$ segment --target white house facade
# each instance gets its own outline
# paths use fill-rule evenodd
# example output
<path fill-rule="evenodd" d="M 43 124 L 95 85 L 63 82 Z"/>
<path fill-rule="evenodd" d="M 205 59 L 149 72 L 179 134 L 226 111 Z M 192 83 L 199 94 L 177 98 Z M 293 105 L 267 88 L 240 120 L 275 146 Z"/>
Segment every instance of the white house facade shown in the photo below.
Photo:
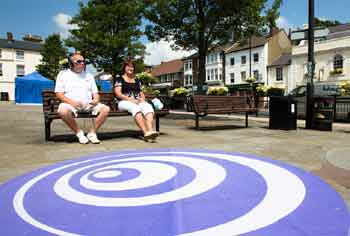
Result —
<path fill-rule="evenodd" d="M 205 82 L 209 85 L 207 86 L 214 85 L 223 85 L 223 78 L 222 80 L 223 74 L 223 66 L 222 59 L 223 61 L 222 54 L 223 56 L 221 49 L 217 49 L 219 50 L 209 51 L 206 57 L 206 62 L 205 67 L 206 75 Z"/>
<path fill-rule="evenodd" d="M 237 43 L 225 51 L 225 84 L 228 85 L 242 84 L 246 83 L 246 79 L 253 76 L 257 82 L 272 86 L 276 79 L 273 74 L 268 74 L 268 67 L 280 57 L 284 54 L 290 54 L 291 48 L 291 42 L 284 30 L 274 29 L 269 35 L 264 37 L 258 37 L 254 36 L 244 44 Z M 279 84 L 284 83 L 285 80 L 276 82 Z M 282 69 L 283 73 L 290 73 Z"/>
<path fill-rule="evenodd" d="M 8 39 L 0 39 L 0 92 L 4 93 L 8 93 L 9 100 L 15 100 L 15 78 L 19 76 L 23 76 L 31 73 L 35 71 L 38 64 L 40 64 L 42 58 L 40 53 L 41 47 L 41 43 L 38 43 L 23 41 L 12 40 L 12 34 L 8 35 Z"/>
<path fill-rule="evenodd" d="M 246 79 L 250 76 L 250 71 L 252 76 L 253 76 L 260 82 L 265 82 L 266 78 L 266 67 L 267 65 L 266 58 L 268 46 L 267 44 L 263 44 L 258 46 L 251 49 L 251 59 L 250 56 L 250 48 L 226 53 L 225 58 L 225 84 L 228 85 L 239 84 L 246 83 Z M 251 70 L 249 69 L 251 65 Z"/>
<path fill-rule="evenodd" d="M 350 31 L 348 36 L 338 37 L 315 42 L 314 48 L 315 66 L 315 73 L 314 82 L 339 82 L 345 80 L 349 80 L 350 76 Z M 292 54 L 291 74 L 292 78 L 290 81 L 290 87 L 294 88 L 307 82 L 307 70 L 308 50 L 307 43 L 306 41 L 301 45 L 293 47 Z"/>

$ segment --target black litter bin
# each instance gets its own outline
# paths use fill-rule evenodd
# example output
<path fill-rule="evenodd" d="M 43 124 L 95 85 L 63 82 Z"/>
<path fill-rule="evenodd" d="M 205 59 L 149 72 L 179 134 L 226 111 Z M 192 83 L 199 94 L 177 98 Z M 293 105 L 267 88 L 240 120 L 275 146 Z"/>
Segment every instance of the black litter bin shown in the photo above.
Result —
<path fill-rule="evenodd" d="M 314 97 L 313 100 L 313 110 L 312 125 L 312 129 L 324 131 L 332 131 L 332 126 L 334 114 L 334 110 L 335 98 L 330 96 L 324 96 L 322 97 Z"/>
<path fill-rule="evenodd" d="M 269 128 L 271 129 L 294 130 L 297 128 L 297 102 L 293 97 L 283 96 L 271 96 L 269 99 Z"/>
<path fill-rule="evenodd" d="M 9 101 L 9 97 L 8 92 L 1 92 L 0 95 L 0 100 L 3 101 Z"/>

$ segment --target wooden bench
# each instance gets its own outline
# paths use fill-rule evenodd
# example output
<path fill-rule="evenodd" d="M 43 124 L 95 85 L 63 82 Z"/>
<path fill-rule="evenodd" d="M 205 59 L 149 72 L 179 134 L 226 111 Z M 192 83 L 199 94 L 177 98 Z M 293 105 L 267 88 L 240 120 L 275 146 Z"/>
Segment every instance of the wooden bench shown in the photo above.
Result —
<path fill-rule="evenodd" d="M 252 96 L 221 96 L 199 95 L 193 95 L 190 99 L 189 104 L 193 110 L 195 114 L 195 125 L 198 130 L 199 126 L 199 118 L 206 116 L 209 114 L 224 114 L 241 113 L 245 113 L 245 127 L 248 127 L 248 114 L 252 113 L 256 113 L 258 110 L 255 104 L 254 97 Z"/>
<path fill-rule="evenodd" d="M 43 102 L 43 108 L 45 127 L 45 139 L 46 141 L 50 140 L 51 136 L 51 124 L 53 120 L 57 119 L 61 119 L 57 112 L 58 106 L 60 102 L 56 97 L 55 92 L 50 90 L 45 90 L 42 92 Z M 110 107 L 110 112 L 108 116 L 111 117 L 129 116 L 129 112 L 117 110 L 117 105 L 113 93 L 109 92 L 99 92 L 100 98 L 100 102 Z M 159 118 L 169 114 L 169 109 L 165 108 L 159 110 L 155 110 L 155 116 L 154 116 L 156 124 L 156 130 L 159 131 L 160 125 Z M 97 117 L 89 113 L 83 112 L 79 112 L 77 118 L 92 118 Z M 147 96 L 145 99 L 150 100 L 154 98 L 154 96 Z"/>

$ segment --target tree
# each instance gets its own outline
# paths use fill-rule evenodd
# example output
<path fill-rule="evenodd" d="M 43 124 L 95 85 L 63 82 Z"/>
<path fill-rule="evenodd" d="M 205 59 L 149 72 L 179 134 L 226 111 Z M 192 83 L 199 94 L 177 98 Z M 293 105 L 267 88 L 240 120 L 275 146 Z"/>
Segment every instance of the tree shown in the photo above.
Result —
<path fill-rule="evenodd" d="M 233 31 L 236 39 L 240 39 L 244 34 L 248 34 L 247 30 L 250 25 L 259 25 L 263 20 L 261 13 L 267 0 L 241 0 L 239 1 L 227 0 L 145 0 L 145 16 L 152 24 L 146 25 L 146 34 L 151 41 L 156 41 L 162 39 L 175 42 L 173 46 L 175 49 L 198 50 L 199 60 L 199 76 L 198 87 L 200 93 L 205 79 L 205 61 L 207 50 L 219 45 L 223 45 L 231 40 Z"/>
<path fill-rule="evenodd" d="M 71 35 L 66 41 L 67 45 L 81 51 L 84 56 L 91 62 L 98 71 L 103 71 L 111 74 L 114 79 L 121 69 L 123 61 L 128 58 L 143 57 L 145 48 L 138 40 L 143 34 L 140 29 L 141 23 L 141 16 L 143 5 L 142 1 L 136 0 L 90 0 L 86 5 L 79 3 L 80 10 L 78 14 L 72 18 L 70 24 L 76 24 L 77 28 L 70 31 Z"/>
<path fill-rule="evenodd" d="M 315 27 L 327 27 L 336 26 L 342 24 L 342 23 L 336 20 L 332 21 L 334 20 L 323 20 L 316 17 L 315 18 Z"/>
<path fill-rule="evenodd" d="M 41 56 L 42 54 L 41 64 L 37 65 L 36 70 L 42 75 L 52 80 L 55 80 L 57 75 L 58 74 L 60 70 L 60 66 L 59 61 L 65 58 L 66 58 L 67 53 L 67 49 L 64 47 L 59 34 L 55 34 L 48 36 L 48 37 L 45 41 L 42 47 Z"/>
<path fill-rule="evenodd" d="M 271 32 L 273 28 L 277 27 L 277 23 L 276 22 L 280 15 L 279 9 L 283 2 L 283 0 L 275 0 L 272 5 L 272 6 L 266 13 L 266 23 L 268 27 L 270 32 Z"/>

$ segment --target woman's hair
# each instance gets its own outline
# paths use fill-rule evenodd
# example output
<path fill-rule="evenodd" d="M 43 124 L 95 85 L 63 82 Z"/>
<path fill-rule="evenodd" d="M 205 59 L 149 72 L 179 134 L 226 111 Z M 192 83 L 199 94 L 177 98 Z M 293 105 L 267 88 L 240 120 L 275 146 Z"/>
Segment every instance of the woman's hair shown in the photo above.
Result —
<path fill-rule="evenodd" d="M 133 66 L 135 70 L 135 64 L 133 60 L 129 59 L 125 61 L 124 62 L 122 68 L 122 74 L 126 73 L 125 72 L 126 65 L 127 66 Z"/>

